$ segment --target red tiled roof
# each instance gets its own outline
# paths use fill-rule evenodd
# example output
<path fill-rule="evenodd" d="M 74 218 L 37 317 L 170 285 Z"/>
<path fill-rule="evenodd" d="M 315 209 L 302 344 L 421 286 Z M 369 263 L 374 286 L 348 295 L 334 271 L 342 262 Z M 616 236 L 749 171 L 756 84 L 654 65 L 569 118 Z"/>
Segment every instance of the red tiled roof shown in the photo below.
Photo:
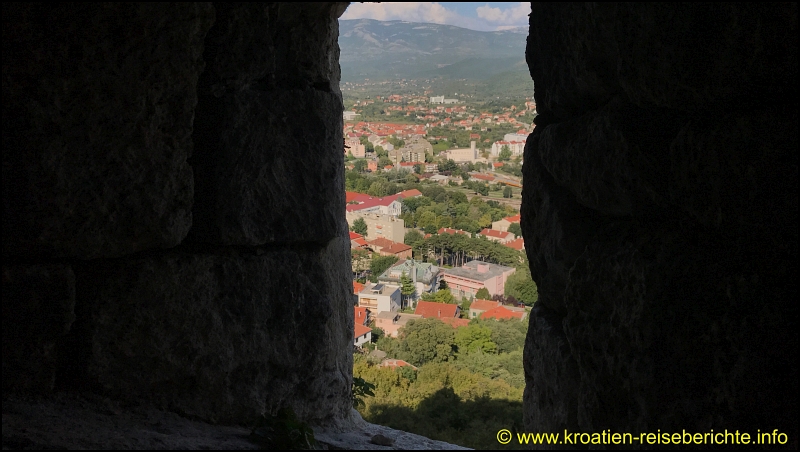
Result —
<path fill-rule="evenodd" d="M 510 222 L 511 223 L 516 223 L 520 222 L 521 218 L 520 214 L 518 214 L 516 215 L 503 218 L 505 219 L 505 220 Z"/>
<path fill-rule="evenodd" d="M 453 328 L 464 327 L 468 326 L 470 321 L 469 319 L 455 318 L 441 318 L 442 321 L 452 326 Z"/>
<path fill-rule="evenodd" d="M 359 247 L 364 247 L 368 246 L 366 239 L 362 238 L 356 238 L 358 239 L 353 239 L 352 242 L 356 244 Z"/>
<path fill-rule="evenodd" d="M 349 236 L 351 240 L 352 240 L 364 237 L 362 235 L 352 231 L 349 231 Z"/>
<path fill-rule="evenodd" d="M 400 198 L 409 198 L 418 196 L 422 196 L 422 194 L 419 190 L 415 189 L 410 189 L 412 190 L 406 190 L 401 192 L 397 194 Z"/>
<path fill-rule="evenodd" d="M 471 174 L 471 177 L 476 179 L 488 181 L 493 181 L 496 179 L 492 176 L 478 173 L 479 174 Z"/>
<path fill-rule="evenodd" d="M 368 242 L 368 243 L 378 247 L 385 248 L 390 247 L 396 243 L 390 240 L 383 237 L 379 237 L 373 240 L 369 241 Z"/>
<path fill-rule="evenodd" d="M 480 318 L 513 319 L 511 318 L 521 319 L 524 317 L 524 312 L 512 311 L 508 309 L 503 306 L 499 306 L 481 314 Z"/>
<path fill-rule="evenodd" d="M 504 245 L 512 248 L 516 250 L 520 251 L 524 249 L 524 243 L 523 238 L 519 238 L 512 240 L 505 243 Z"/>
<path fill-rule="evenodd" d="M 453 318 L 457 316 L 458 305 L 453 304 L 439 303 L 423 301 L 419 301 L 415 310 L 415 314 L 420 315 L 424 318 L 436 318 L 440 319 L 445 318 Z"/>
<path fill-rule="evenodd" d="M 354 294 L 358 294 L 359 293 L 364 289 L 364 285 L 356 281 L 353 281 L 353 288 Z"/>
<path fill-rule="evenodd" d="M 380 198 L 373 198 L 366 195 L 361 196 L 367 196 L 367 199 L 360 198 L 355 200 L 361 202 L 358 204 L 349 204 L 346 206 L 346 210 L 351 212 L 369 208 L 377 206 L 387 206 L 396 200 L 397 200 L 398 196 L 397 194 L 393 195 Z"/>
<path fill-rule="evenodd" d="M 367 321 L 369 312 L 366 307 L 354 306 L 354 312 L 355 324 L 363 325 Z"/>
<path fill-rule="evenodd" d="M 346 191 L 346 203 L 349 203 L 354 201 L 359 203 L 364 202 L 371 199 L 372 198 L 368 195 L 360 193 L 348 191 Z"/>
<path fill-rule="evenodd" d="M 356 323 L 355 325 L 354 332 L 354 339 L 364 335 L 369 332 L 371 332 L 371 328 L 367 326 Z"/>
<path fill-rule="evenodd" d="M 394 367 L 392 368 L 407 366 L 411 367 L 416 370 L 417 368 L 409 363 L 403 360 L 397 359 L 387 359 L 383 361 L 382 361 L 380 365 L 382 367 Z"/>
<path fill-rule="evenodd" d="M 499 301 L 486 300 L 482 299 L 475 299 L 470 305 L 470 309 L 485 311 L 495 308 L 502 305 Z"/>
<path fill-rule="evenodd" d="M 488 237 L 492 237 L 504 239 L 509 237 L 510 233 L 506 231 L 500 231 L 492 229 L 486 228 L 485 228 L 478 234 L 484 235 Z"/>
<path fill-rule="evenodd" d="M 458 234 L 469 235 L 469 233 L 460 229 L 458 230 L 450 228 L 443 228 L 445 227 L 441 228 L 436 232 L 439 234 L 443 234 L 445 233 L 453 235 L 454 234 Z"/>
<path fill-rule="evenodd" d="M 405 244 L 395 242 L 388 247 L 382 249 L 382 252 L 393 254 L 398 254 L 405 251 L 413 249 L 412 247 Z"/>

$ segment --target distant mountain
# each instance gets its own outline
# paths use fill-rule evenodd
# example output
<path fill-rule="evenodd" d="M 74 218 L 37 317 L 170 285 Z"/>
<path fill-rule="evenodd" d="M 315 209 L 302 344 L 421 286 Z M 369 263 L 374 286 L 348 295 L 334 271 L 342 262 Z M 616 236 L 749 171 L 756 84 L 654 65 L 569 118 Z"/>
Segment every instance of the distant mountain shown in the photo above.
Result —
<path fill-rule="evenodd" d="M 394 21 L 380 21 L 368 19 L 340 20 L 339 44 L 341 51 L 340 60 L 343 81 L 358 81 L 368 78 L 372 80 L 407 78 L 407 79 L 437 77 L 476 80 L 483 80 L 508 71 L 528 71 L 524 61 L 527 31 L 525 27 L 493 32 L 481 32 L 448 25 Z"/>

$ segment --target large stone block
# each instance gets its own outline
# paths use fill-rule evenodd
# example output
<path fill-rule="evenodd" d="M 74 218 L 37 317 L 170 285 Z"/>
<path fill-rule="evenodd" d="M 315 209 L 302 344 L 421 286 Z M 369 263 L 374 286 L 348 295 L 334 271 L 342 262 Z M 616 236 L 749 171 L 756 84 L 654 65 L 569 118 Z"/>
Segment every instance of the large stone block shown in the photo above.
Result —
<path fill-rule="evenodd" d="M 239 5 L 218 4 L 217 23 L 208 33 L 206 59 L 210 63 L 200 82 L 200 100 L 196 119 L 195 150 L 191 163 L 195 171 L 196 194 L 193 212 L 195 222 L 189 239 L 200 242 L 237 245 L 256 245 L 284 241 L 327 241 L 344 233 L 346 228 L 341 215 L 344 209 L 343 168 L 342 102 L 339 87 L 337 4 L 311 4 L 305 5 L 252 3 Z"/>
<path fill-rule="evenodd" d="M 754 3 L 696 3 L 692 5 L 627 3 L 583 3 L 579 4 L 533 3 L 526 55 L 531 75 L 536 85 L 537 110 L 542 115 L 557 121 L 575 117 L 596 109 L 614 96 L 619 95 L 640 106 L 651 105 L 685 111 L 702 111 L 715 108 L 736 108 L 743 99 L 743 92 L 754 99 L 780 101 L 792 92 L 797 72 L 797 5 L 793 3 L 762 5 Z"/>
<path fill-rule="evenodd" d="M 563 317 L 538 302 L 532 310 L 529 320 L 529 329 L 524 348 L 524 362 L 526 381 L 524 396 L 524 422 L 526 426 L 534 426 L 542 432 L 578 431 L 577 406 L 579 399 L 579 393 L 573 389 L 580 386 L 580 374 L 570 347 L 569 342 L 563 331 Z"/>
<path fill-rule="evenodd" d="M 344 419 L 351 408 L 350 393 L 352 358 L 352 308 L 348 267 L 343 265 L 349 252 L 347 240 L 336 239 L 320 249 L 277 249 L 219 255 L 202 253 L 168 255 L 113 263 L 96 268 L 86 267 L 77 274 L 84 290 L 80 303 L 85 303 L 90 314 L 85 327 L 88 361 L 84 363 L 88 381 L 95 381 L 104 392 L 122 399 L 149 401 L 176 412 L 214 422 L 250 423 L 262 412 L 274 412 L 282 406 L 292 405 L 299 417 L 317 422 Z"/>
<path fill-rule="evenodd" d="M 598 231 L 601 225 L 600 217 L 597 212 L 578 203 L 576 196 L 566 187 L 559 185 L 543 164 L 539 151 L 543 128 L 538 128 L 528 137 L 525 149 L 525 164 L 523 168 L 524 184 L 522 193 L 523 201 L 520 209 L 522 230 L 531 273 L 538 286 L 539 302 L 562 315 L 566 314 L 564 303 L 564 292 L 569 276 L 569 272 L 574 262 L 584 251 L 586 246 Z"/>
<path fill-rule="evenodd" d="M 176 5 L 139 3 L 135 4 L 72 4 L 67 6 L 4 4 L 3 9 L 4 46 L 3 67 L 3 256 L 44 256 L 90 258 L 115 257 L 148 249 L 174 246 L 184 238 L 190 227 L 193 190 L 192 172 L 186 161 L 191 152 L 196 86 L 202 67 L 203 37 L 214 21 L 211 4 L 191 3 Z"/>
<path fill-rule="evenodd" d="M 3 301 L 3 391 L 19 391 L 48 392 L 54 388 L 59 358 L 59 349 L 75 318 L 75 277 L 70 265 L 53 264 L 49 265 L 4 265 L 2 269 Z"/>
<path fill-rule="evenodd" d="M 192 161 L 195 170 L 197 194 L 194 206 L 194 226 L 190 235 L 192 241 L 233 245 L 256 245 L 285 241 L 313 241 L 324 242 L 345 233 L 346 227 L 343 213 L 345 209 L 343 169 L 341 115 L 341 98 L 333 93 L 307 88 L 302 90 L 244 91 L 217 99 L 212 97 L 198 107 L 196 154 Z"/>
<path fill-rule="evenodd" d="M 688 121 L 685 115 L 670 110 L 638 107 L 615 97 L 598 110 L 567 121 L 544 126 L 538 144 L 538 153 L 545 170 L 550 174 L 557 185 L 571 191 L 578 203 L 602 215 L 612 217 L 624 217 L 632 215 L 652 215 L 655 211 L 667 208 L 667 195 L 668 175 L 663 170 L 670 165 L 670 146 L 679 131 Z"/>

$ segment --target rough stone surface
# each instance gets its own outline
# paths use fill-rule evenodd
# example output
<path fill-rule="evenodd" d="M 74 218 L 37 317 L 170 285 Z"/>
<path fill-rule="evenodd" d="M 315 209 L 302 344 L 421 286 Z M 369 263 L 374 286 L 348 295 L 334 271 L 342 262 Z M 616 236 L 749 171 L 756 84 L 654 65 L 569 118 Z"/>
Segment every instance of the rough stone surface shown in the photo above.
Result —
<path fill-rule="evenodd" d="M 187 3 L 179 5 L 133 4 L 3 4 L 3 239 L 4 277 L 4 312 L 21 321 L 18 328 L 4 328 L 4 351 L 13 347 L 14 359 L 4 359 L 4 375 L 17 375 L 13 389 L 94 391 L 121 400 L 139 399 L 211 422 L 246 422 L 290 404 L 302 419 L 332 426 L 349 418 L 352 363 L 352 299 L 344 202 L 341 101 L 338 59 L 338 19 L 347 3 Z M 73 315 L 76 322 L 59 336 L 52 333 Z"/>
<path fill-rule="evenodd" d="M 536 85 L 537 112 L 544 117 L 562 121 L 599 108 L 617 94 L 640 106 L 653 106 L 685 111 L 704 111 L 711 105 L 724 109 L 758 105 L 770 99 L 781 99 L 794 93 L 794 80 L 786 74 L 797 73 L 797 5 L 793 3 L 774 3 L 764 7 L 756 3 L 694 4 L 677 7 L 673 4 L 578 3 L 567 5 L 552 3 L 532 3 L 531 26 L 526 54 L 530 72 Z"/>
<path fill-rule="evenodd" d="M 195 171 L 197 184 L 191 240 L 208 243 L 250 245 L 287 241 L 326 241 L 346 233 L 346 225 L 342 218 L 345 202 L 342 190 L 332 189 L 343 185 L 342 102 L 339 85 L 337 4 L 314 4 L 303 9 L 283 4 L 250 3 L 235 6 L 217 4 L 217 21 L 207 37 L 207 69 L 200 81 L 195 140 L 195 153 L 191 161 Z"/>
<path fill-rule="evenodd" d="M 3 391 L 51 391 L 54 386 L 58 361 L 58 346 L 69 331 L 75 318 L 75 276 L 70 265 L 2 265 L 3 302 Z"/>
<path fill-rule="evenodd" d="M 356 410 L 351 410 L 351 421 L 346 428 L 315 428 L 315 437 L 318 442 L 329 449 L 364 450 L 472 450 L 461 446 L 430 439 L 419 435 L 392 429 L 388 427 L 372 424 L 365 422 Z"/>
<path fill-rule="evenodd" d="M 797 438 L 796 282 L 797 224 L 797 113 L 794 80 L 797 73 L 797 4 L 758 6 L 751 4 L 658 5 L 634 4 L 533 4 L 527 57 L 537 90 L 537 127 L 528 139 L 525 151 L 522 227 L 532 274 L 539 288 L 540 298 L 531 316 L 525 352 L 525 424 L 528 431 L 661 431 L 738 429 L 749 432 L 775 428 Z"/>
<path fill-rule="evenodd" d="M 101 267 L 81 268 L 77 274 L 83 283 L 80 302 L 91 315 L 80 328 L 88 336 L 85 355 L 86 380 L 95 381 L 104 393 L 128 400 L 148 400 L 165 409 L 216 422 L 251 423 L 261 412 L 274 413 L 283 406 L 291 405 L 300 418 L 322 423 L 342 418 L 349 405 L 353 319 L 349 311 L 348 268 L 336 265 L 348 258 L 348 242 L 338 238 L 322 249 L 293 250 L 274 249 L 234 252 L 227 254 L 195 252 L 103 263 Z"/>
<path fill-rule="evenodd" d="M 3 9 L 3 228 L 3 256 L 92 258 L 115 257 L 147 249 L 177 246 L 190 229 L 193 192 L 192 171 L 186 160 L 190 156 L 197 81 L 202 70 L 203 37 L 213 21 L 211 4 L 191 3 L 176 5 L 142 3 L 138 4 L 77 5 L 64 6 L 4 4 Z"/>
<path fill-rule="evenodd" d="M 126 403 L 90 394 L 73 394 L 61 393 L 51 397 L 29 397 L 11 396 L 3 398 L 2 429 L 3 449 L 20 450 L 42 449 L 93 450 L 103 449 L 120 450 L 255 450 L 269 448 L 250 440 L 250 428 L 238 426 L 220 426 L 182 417 L 174 413 L 164 412 L 144 403 Z M 381 426 L 365 423 L 354 409 L 347 428 L 315 427 L 314 431 L 318 449 L 326 450 L 469 450 L 462 447 Z M 369 442 L 374 435 L 381 435 L 394 441 L 391 447 L 378 446 Z"/>

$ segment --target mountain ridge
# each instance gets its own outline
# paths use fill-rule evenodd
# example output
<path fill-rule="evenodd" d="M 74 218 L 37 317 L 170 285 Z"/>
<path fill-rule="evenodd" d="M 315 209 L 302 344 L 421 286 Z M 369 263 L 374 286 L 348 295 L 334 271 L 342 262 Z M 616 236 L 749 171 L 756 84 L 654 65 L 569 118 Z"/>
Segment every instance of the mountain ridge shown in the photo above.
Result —
<path fill-rule="evenodd" d="M 483 80 L 507 71 L 527 71 L 524 59 L 527 31 L 524 27 L 498 31 L 477 31 L 450 25 L 400 21 L 381 21 L 370 19 L 339 20 L 340 63 L 343 81 L 381 80 L 424 78 L 435 77 Z"/>

